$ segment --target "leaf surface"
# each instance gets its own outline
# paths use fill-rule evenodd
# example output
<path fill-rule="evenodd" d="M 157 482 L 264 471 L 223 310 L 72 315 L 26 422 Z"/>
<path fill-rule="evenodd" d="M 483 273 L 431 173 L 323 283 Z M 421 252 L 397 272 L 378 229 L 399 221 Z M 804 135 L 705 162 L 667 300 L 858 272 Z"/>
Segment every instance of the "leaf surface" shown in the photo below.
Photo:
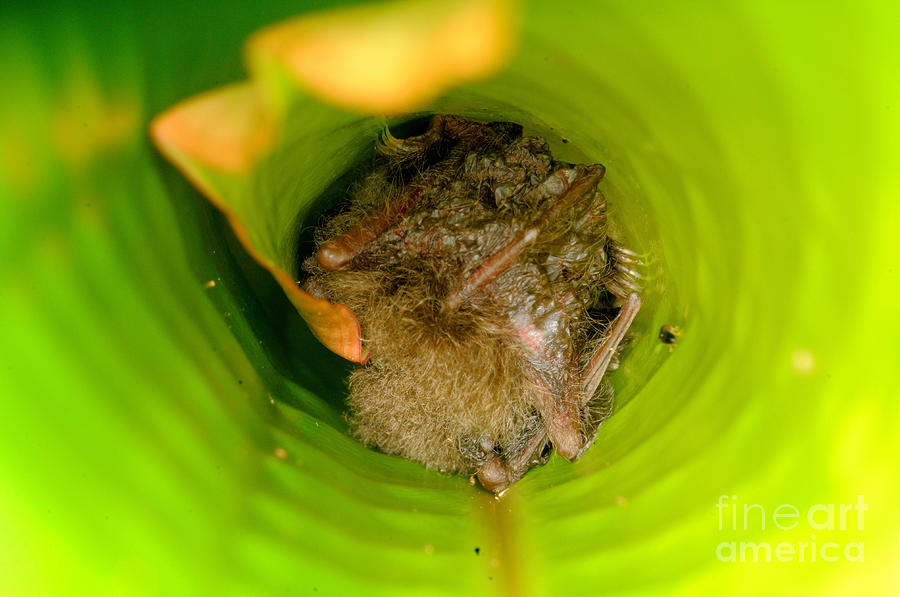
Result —
<path fill-rule="evenodd" d="M 532 3 L 523 7 L 519 47 L 502 69 L 480 80 L 455 80 L 420 96 L 420 109 L 522 121 L 565 159 L 603 162 L 613 219 L 649 260 L 650 287 L 636 338 L 615 375 L 618 407 L 585 457 L 573 464 L 555 458 L 523 479 L 498 502 L 468 483 L 365 448 L 348 436 L 341 414 L 347 364 L 315 340 L 270 265 L 294 279 L 303 226 L 343 193 L 382 125 L 381 118 L 330 105 L 275 64 L 250 64 L 265 93 L 242 87 L 241 44 L 256 30 L 291 16 L 297 3 L 264 3 L 257 9 L 221 0 L 191 4 L 3 7 L 0 33 L 1 88 L 16 91 L 0 97 L 0 397 L 0 562 L 3 594 L 230 594 L 502 595 L 683 593 L 880 594 L 895 592 L 900 520 L 897 516 L 897 317 L 898 117 L 884 98 L 897 97 L 896 6 L 878 1 L 820 10 L 774 2 L 678 6 L 666 2 Z M 246 237 L 155 152 L 145 131 L 152 118 L 174 104 L 230 82 L 246 98 L 264 98 L 270 137 L 236 125 L 256 118 L 245 102 L 222 119 L 218 147 L 190 176 L 228 204 Z M 717 548 L 723 542 L 809 543 L 813 534 L 818 544 L 865 542 L 865 561 L 759 563 L 718 561 Z M 861 494 L 868 507 L 863 528 L 819 529 L 804 518 L 815 504 L 854 504 Z M 739 507 L 757 503 L 769 516 L 767 525 L 719 522 L 717 504 L 723 494 Z M 782 503 L 803 513 L 792 531 L 775 527 L 770 514 Z M 655 337 L 662 324 L 679 325 L 685 332 L 672 352 Z"/>

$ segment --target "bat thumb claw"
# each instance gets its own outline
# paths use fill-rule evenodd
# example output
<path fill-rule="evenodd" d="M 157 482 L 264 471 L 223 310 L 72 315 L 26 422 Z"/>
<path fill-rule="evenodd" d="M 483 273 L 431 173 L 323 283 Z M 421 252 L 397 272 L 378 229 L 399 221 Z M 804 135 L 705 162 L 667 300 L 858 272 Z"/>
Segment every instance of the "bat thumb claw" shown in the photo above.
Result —
<path fill-rule="evenodd" d="M 484 464 L 477 469 L 476 474 L 482 486 L 489 491 L 498 492 L 502 490 L 508 486 L 510 482 L 508 471 L 505 465 L 499 457 L 495 457 Z"/>
<path fill-rule="evenodd" d="M 571 461 L 575 460 L 582 454 L 582 443 L 579 432 L 570 426 L 559 426 L 551 430 L 551 440 L 557 452 L 564 458 Z"/>

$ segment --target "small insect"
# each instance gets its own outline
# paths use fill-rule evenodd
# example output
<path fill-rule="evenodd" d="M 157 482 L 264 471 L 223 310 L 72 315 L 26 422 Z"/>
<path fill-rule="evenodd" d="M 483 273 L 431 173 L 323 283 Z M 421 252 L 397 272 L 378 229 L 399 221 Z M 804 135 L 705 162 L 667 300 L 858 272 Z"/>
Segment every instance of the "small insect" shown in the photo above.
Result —
<path fill-rule="evenodd" d="M 682 333 L 681 329 L 677 326 L 669 325 L 668 324 L 662 326 L 658 335 L 661 342 L 670 345 L 670 349 L 677 344 L 679 338 L 681 337 Z"/>
<path fill-rule="evenodd" d="M 522 127 L 510 122 L 476 123 L 448 115 L 435 115 L 423 134 L 399 140 L 386 132 L 378 145 L 372 169 L 352 190 L 346 206 L 316 231 L 316 253 L 303 261 L 305 290 L 316 297 L 347 306 L 357 318 L 369 359 L 349 376 L 349 419 L 353 432 L 365 443 L 441 471 L 474 475 L 486 489 L 499 492 L 548 458 L 553 449 L 570 461 L 579 458 L 593 441 L 600 423 L 610 415 L 613 391 L 604 374 L 617 365 L 618 348 L 642 304 L 638 256 L 610 236 L 605 199 L 597 187 L 605 172 L 603 165 L 575 165 L 554 160 L 544 138 L 523 136 Z"/>

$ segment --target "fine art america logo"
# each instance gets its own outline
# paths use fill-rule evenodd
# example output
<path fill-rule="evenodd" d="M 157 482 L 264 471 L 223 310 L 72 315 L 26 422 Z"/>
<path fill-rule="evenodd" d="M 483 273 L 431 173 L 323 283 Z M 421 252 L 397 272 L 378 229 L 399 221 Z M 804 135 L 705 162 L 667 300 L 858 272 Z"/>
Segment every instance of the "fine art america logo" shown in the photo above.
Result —
<path fill-rule="evenodd" d="M 768 509 L 761 504 L 740 502 L 736 495 L 720 495 L 716 505 L 719 531 L 730 535 L 743 532 L 755 535 L 768 531 L 780 531 L 791 532 L 789 537 L 801 536 L 802 540 L 766 541 L 722 541 L 716 548 L 716 558 L 723 562 L 836 562 L 840 560 L 855 562 L 864 562 L 864 541 L 858 540 L 865 526 L 865 513 L 868 508 L 863 496 L 859 494 L 855 503 L 839 504 L 815 504 L 806 508 L 800 508 L 791 504 L 782 504 Z M 852 540 L 830 540 L 839 538 Z"/>

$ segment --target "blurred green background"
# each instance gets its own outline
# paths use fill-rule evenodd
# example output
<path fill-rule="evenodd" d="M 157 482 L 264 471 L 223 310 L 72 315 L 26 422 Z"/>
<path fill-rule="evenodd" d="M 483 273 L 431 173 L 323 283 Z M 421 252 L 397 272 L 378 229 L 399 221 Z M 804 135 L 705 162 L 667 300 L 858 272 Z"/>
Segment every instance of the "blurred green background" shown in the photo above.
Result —
<path fill-rule="evenodd" d="M 900 518 L 898 504 L 900 11 L 893 2 L 533 2 L 525 5 L 521 46 L 506 69 L 488 80 L 456 88 L 424 109 L 517 120 L 549 138 L 556 152 L 607 164 L 610 207 L 625 236 L 649 257 L 648 303 L 635 326 L 638 334 L 614 380 L 618 396 L 617 413 L 601 428 L 595 447 L 573 465 L 555 457 L 498 500 L 461 479 L 425 471 L 421 466 L 366 450 L 347 437 L 342 417 L 343 377 L 349 367 L 317 344 L 271 277 L 245 255 L 222 217 L 150 146 L 146 131 L 150 118 L 187 96 L 247 77 L 241 64 L 241 42 L 256 28 L 332 2 L 10 3 L 0 8 L 0 593 L 11 595 L 900 594 Z M 359 154 L 314 173 L 316 184 L 338 189 L 349 163 L 370 150 L 377 119 L 364 121 L 293 92 L 295 133 L 261 167 L 285 200 L 296 200 L 314 220 L 316 198 L 303 190 L 305 155 L 336 147 L 326 133 L 302 136 L 304 113 L 358 124 Z M 726 562 L 729 543 L 784 544 L 807 550 L 805 560 Z M 793 507 L 801 514 L 796 529 L 780 530 L 772 517 L 778 505 Z M 679 325 L 685 333 L 673 351 L 655 338 L 661 324 Z M 862 527 L 854 509 L 839 529 L 840 503 L 866 505 Z M 837 544 L 811 562 L 809 545 Z"/>

